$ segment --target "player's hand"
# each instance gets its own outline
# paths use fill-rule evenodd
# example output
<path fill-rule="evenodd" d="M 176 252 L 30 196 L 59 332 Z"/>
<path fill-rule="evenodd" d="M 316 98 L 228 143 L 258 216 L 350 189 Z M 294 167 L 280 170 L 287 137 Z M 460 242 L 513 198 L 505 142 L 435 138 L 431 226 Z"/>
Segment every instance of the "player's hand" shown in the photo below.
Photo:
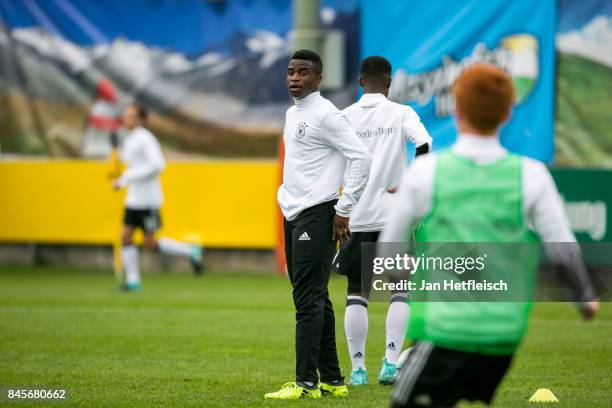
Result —
<path fill-rule="evenodd" d="M 582 316 L 583 320 L 587 321 L 592 319 L 599 310 L 599 302 L 598 300 L 594 300 L 594 301 L 582 303 L 580 307 L 580 312 Z"/>
<path fill-rule="evenodd" d="M 336 241 L 338 240 L 341 242 L 346 241 L 350 238 L 351 234 L 349 227 L 349 217 L 344 217 L 337 214 L 333 218 L 332 235 L 332 241 Z"/>
<path fill-rule="evenodd" d="M 393 188 L 389 188 L 387 191 L 388 193 L 393 194 L 397 192 L 398 188 L 396 187 L 391 187 Z"/>

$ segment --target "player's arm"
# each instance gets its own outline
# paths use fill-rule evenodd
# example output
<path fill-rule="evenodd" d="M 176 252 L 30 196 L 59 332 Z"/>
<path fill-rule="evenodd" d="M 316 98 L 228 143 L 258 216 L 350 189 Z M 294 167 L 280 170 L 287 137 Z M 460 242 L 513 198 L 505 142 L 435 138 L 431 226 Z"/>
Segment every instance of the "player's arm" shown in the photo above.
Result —
<path fill-rule="evenodd" d="M 329 112 L 322 121 L 322 132 L 328 144 L 342 153 L 346 159 L 347 165 L 345 172 L 346 176 L 341 197 L 335 207 L 336 211 L 332 235 L 332 240 L 345 240 L 350 236 L 349 223 L 349 215 L 352 208 L 358 201 L 366 186 L 369 177 L 371 162 L 370 154 L 342 112 Z"/>
<path fill-rule="evenodd" d="M 379 238 L 379 242 L 405 242 L 410 241 L 410 237 L 418 220 L 424 217 L 431 210 L 431 200 L 433 188 L 433 182 L 435 167 L 435 157 L 431 156 L 417 160 L 407 169 L 403 173 L 400 183 L 399 191 L 392 200 L 388 207 L 389 209 L 389 214 L 385 224 L 385 228 Z"/>
<path fill-rule="evenodd" d="M 389 215 L 385 224 L 385 228 L 379 238 L 379 242 L 406 242 L 408 234 L 411 234 L 417 220 L 417 212 L 414 205 L 414 187 L 408 182 L 409 176 L 404 174 L 400 186 L 399 192 L 393 201 L 389 206 Z"/>
<path fill-rule="evenodd" d="M 428 132 L 422 123 L 418 115 L 412 108 L 406 106 L 404 110 L 404 116 L 402 122 L 402 133 L 404 140 L 414 144 L 415 148 L 415 157 L 422 156 L 432 151 L 432 139 Z M 392 194 L 397 192 L 397 187 L 388 188 L 388 192 Z"/>
<path fill-rule="evenodd" d="M 121 187 L 124 187 L 134 182 L 151 178 L 159 174 L 165 167 L 165 161 L 159 144 L 154 137 L 143 138 L 143 152 L 145 159 L 141 165 L 136 166 L 126 169 L 116 183 Z"/>
<path fill-rule="evenodd" d="M 417 113 L 411 108 L 407 107 L 405 111 L 402 127 L 404 138 L 415 145 L 417 157 L 430 152 L 432 147 L 432 139 L 425 127 L 422 123 Z"/>
<path fill-rule="evenodd" d="M 111 150 L 107 158 L 109 169 L 108 175 L 110 180 L 116 180 L 121 174 L 121 165 L 118 148 L 119 142 L 118 135 L 116 131 L 112 130 L 110 133 L 110 140 Z"/>
<path fill-rule="evenodd" d="M 531 202 L 528 209 L 528 215 L 544 244 L 547 254 L 552 261 L 559 264 L 573 287 L 573 297 L 581 313 L 586 320 L 592 318 L 599 308 L 598 302 L 593 290 L 582 255 L 580 248 L 570 227 L 568 218 L 560 196 L 553 179 L 548 170 L 543 164 L 527 159 L 524 164 L 524 177 L 525 183 L 531 183 L 532 187 L 526 191 L 526 195 L 531 196 Z"/>

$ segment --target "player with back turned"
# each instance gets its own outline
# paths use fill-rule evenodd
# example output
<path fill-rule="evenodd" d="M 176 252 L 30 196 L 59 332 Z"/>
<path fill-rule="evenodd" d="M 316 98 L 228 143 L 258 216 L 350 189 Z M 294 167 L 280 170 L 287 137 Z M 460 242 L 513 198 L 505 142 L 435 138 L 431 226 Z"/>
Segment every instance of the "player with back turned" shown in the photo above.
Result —
<path fill-rule="evenodd" d="M 532 241 L 531 224 L 554 261 L 561 264 L 573 283 L 576 303 L 585 320 L 593 317 L 599 307 L 592 289 L 582 257 L 568 256 L 579 251 L 560 197 L 549 171 L 541 162 L 509 153 L 501 146 L 498 135 L 499 128 L 509 118 L 514 100 L 514 90 L 511 78 L 500 68 L 485 64 L 476 64 L 467 68 L 458 78 L 453 86 L 456 105 L 456 121 L 459 137 L 451 149 L 417 159 L 401 179 L 398 197 L 379 242 L 402 242 L 420 219 L 423 224 L 415 230 L 415 242 L 420 243 L 480 243 L 495 244 L 501 248 L 492 263 L 502 266 L 501 271 L 527 287 L 535 285 L 537 263 L 532 256 L 509 257 L 507 252 Z M 392 393 L 392 407 L 453 407 L 461 400 L 482 401 L 489 405 L 498 386 L 510 366 L 513 356 L 525 333 L 531 304 L 527 297 L 522 301 L 478 302 L 422 301 L 413 303 L 407 336 L 416 342 L 411 356 L 399 374 Z M 415 273 L 427 276 L 436 273 L 421 269 Z"/>
<path fill-rule="evenodd" d="M 332 259 L 337 239 L 346 240 L 350 234 L 349 217 L 352 208 L 358 201 L 367 183 L 371 161 L 369 153 L 344 116 L 331 102 L 321 96 L 318 90 L 322 77 L 322 63 L 319 55 L 309 50 L 295 51 L 289 62 L 287 72 L 287 86 L 296 104 L 287 111 L 284 133 L 285 155 L 283 182 L 278 192 L 278 201 L 284 216 L 285 253 L 296 313 L 296 381 L 285 384 L 279 391 L 266 394 L 265 399 L 283 399 L 320 398 L 322 394 L 341 397 L 349 394 L 339 367 L 336 345 L 334 313 L 328 290 Z M 338 199 L 338 193 L 345 171 L 350 175 L 345 181 L 343 195 Z"/>
<path fill-rule="evenodd" d="M 379 56 L 370 56 L 361 63 L 359 82 L 365 92 L 358 101 L 343 111 L 372 156 L 372 165 L 368 184 L 359 202 L 353 209 L 350 220 L 351 238 L 341 246 L 336 262 L 339 274 L 348 276 L 348 290 L 344 324 L 352 366 L 350 385 L 366 385 L 368 380 L 365 362 L 368 319 L 367 309 L 371 276 L 361 276 L 361 243 L 376 242 L 385 224 L 387 202 L 396 190 L 401 176 L 408 163 L 407 154 L 407 142 L 414 144 L 417 157 L 431 150 L 431 138 L 415 111 L 411 107 L 393 102 L 387 99 L 391 83 L 392 67 L 388 60 Z M 398 292 L 392 294 L 387 314 L 385 352 L 378 380 L 381 384 L 393 384 L 397 370 L 396 366 L 405 336 L 408 313 L 406 293 Z"/>

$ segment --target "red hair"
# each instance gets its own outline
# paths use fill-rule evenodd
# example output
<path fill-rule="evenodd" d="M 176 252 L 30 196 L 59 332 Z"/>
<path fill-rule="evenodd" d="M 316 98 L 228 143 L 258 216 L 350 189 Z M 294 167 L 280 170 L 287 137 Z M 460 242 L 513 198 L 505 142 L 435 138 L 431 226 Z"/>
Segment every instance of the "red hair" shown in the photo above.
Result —
<path fill-rule="evenodd" d="M 512 81 L 508 74 L 502 69 L 492 65 L 479 63 L 470 66 L 463 71 L 456 80 L 453 86 L 453 92 L 456 104 L 463 118 L 476 130 L 484 134 L 494 133 L 504 121 L 508 118 L 515 99 L 515 93 Z"/>

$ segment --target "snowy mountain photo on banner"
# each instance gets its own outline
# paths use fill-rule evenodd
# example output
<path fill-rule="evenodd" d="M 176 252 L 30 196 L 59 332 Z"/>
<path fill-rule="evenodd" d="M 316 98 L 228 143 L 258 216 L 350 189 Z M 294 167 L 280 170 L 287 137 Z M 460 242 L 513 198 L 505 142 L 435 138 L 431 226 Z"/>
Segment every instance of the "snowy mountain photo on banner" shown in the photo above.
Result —
<path fill-rule="evenodd" d="M 286 67 L 293 45 L 293 23 L 291 2 L 274 0 L 251 2 L 149 1 L 141 0 L 125 3 L 117 1 L 100 3 L 77 0 L 55 0 L 51 2 L 34 0 L 26 2 L 0 2 L 0 123 L 0 145 L 3 153 L 79 157 L 83 155 L 82 140 L 102 102 L 110 109 L 108 115 L 117 116 L 122 106 L 131 101 L 142 103 L 151 110 L 150 127 L 160 140 L 169 157 L 274 157 L 289 99 L 284 81 Z M 359 14 L 358 1 L 323 0 L 321 4 L 321 27 L 343 30 L 346 39 L 347 87 L 329 93 L 329 97 L 341 107 L 352 103 L 357 93 L 356 79 L 359 54 Z"/>

